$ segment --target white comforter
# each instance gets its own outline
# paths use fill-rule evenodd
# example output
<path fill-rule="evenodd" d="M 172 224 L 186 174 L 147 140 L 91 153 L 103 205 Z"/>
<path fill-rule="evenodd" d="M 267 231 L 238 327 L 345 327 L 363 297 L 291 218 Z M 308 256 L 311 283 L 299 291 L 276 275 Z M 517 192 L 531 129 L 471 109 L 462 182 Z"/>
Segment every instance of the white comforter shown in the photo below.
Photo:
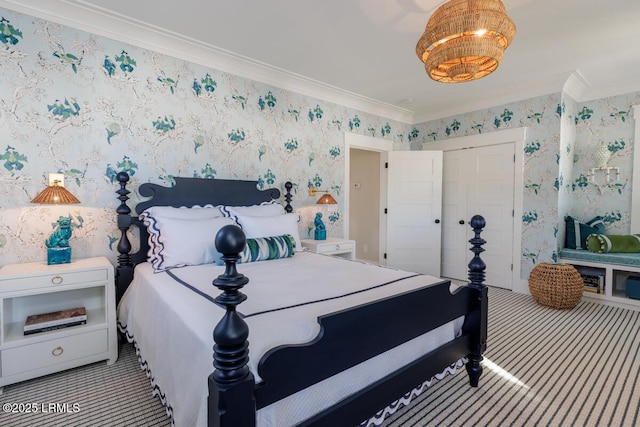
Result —
<path fill-rule="evenodd" d="M 175 425 L 179 427 L 205 426 L 207 419 L 207 377 L 213 370 L 213 329 L 225 311 L 202 294 L 213 298 L 221 293 L 212 284 L 212 280 L 224 271 L 223 266 L 205 265 L 174 269 L 169 273 L 153 273 L 149 263 L 137 265 L 134 279 L 118 306 L 118 322 L 136 346 L 158 393 L 172 415 Z M 242 264 L 237 269 L 251 280 L 242 290 L 249 298 L 238 307 L 249 326 L 250 356 L 249 368 L 259 382 L 257 364 L 264 353 L 277 345 L 309 342 L 319 333 L 318 316 L 437 282 L 437 278 L 409 273 L 302 251 L 291 258 Z M 284 426 L 296 424 L 432 349 L 454 338 L 461 326 L 461 318 L 392 350 L 258 411 L 258 426 Z M 333 298 L 322 302 L 307 302 Z M 372 408 L 372 414 L 381 408 Z M 196 292 L 183 284 L 188 283 Z"/>

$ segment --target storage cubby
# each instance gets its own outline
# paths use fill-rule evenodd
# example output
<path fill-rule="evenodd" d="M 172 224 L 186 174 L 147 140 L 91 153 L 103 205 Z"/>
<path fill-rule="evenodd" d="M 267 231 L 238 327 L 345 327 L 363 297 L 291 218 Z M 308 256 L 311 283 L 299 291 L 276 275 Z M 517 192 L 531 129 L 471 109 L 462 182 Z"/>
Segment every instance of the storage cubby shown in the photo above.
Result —
<path fill-rule="evenodd" d="M 88 327 L 94 325 L 106 325 L 106 289 L 104 285 L 64 291 L 3 298 L 3 317 L 4 335 L 3 342 L 8 342 L 20 339 L 31 339 L 35 336 L 24 336 L 23 327 L 27 316 L 80 307 L 85 307 L 87 314 L 87 324 L 78 327 Z M 47 334 L 64 333 L 66 329 L 55 330 L 38 334 Z"/>
<path fill-rule="evenodd" d="M 630 298 L 626 296 L 626 283 L 629 276 L 640 276 L 640 267 L 582 260 L 566 258 L 560 258 L 559 262 L 572 265 L 582 274 L 604 275 L 604 286 L 603 293 L 584 292 L 583 298 L 631 309 L 636 310 L 640 310 L 640 299 Z"/>

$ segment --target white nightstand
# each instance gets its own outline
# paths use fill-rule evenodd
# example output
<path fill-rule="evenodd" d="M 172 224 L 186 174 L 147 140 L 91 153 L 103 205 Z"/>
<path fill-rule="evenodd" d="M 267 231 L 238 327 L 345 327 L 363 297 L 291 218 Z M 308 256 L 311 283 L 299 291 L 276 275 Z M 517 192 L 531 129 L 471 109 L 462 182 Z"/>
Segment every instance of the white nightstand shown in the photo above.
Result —
<path fill-rule="evenodd" d="M 0 393 L 3 386 L 106 359 L 112 365 L 118 358 L 114 274 L 113 265 L 104 257 L 73 260 L 70 264 L 48 265 L 44 262 L 6 265 L 0 268 Z M 50 331 L 24 335 L 24 322 L 29 315 L 46 313 L 85 306 L 88 323 Z"/>
<path fill-rule="evenodd" d="M 317 253 L 343 257 L 350 259 L 355 259 L 356 251 L 356 242 L 352 240 L 336 238 L 328 238 L 325 240 L 301 239 L 302 247 Z"/>

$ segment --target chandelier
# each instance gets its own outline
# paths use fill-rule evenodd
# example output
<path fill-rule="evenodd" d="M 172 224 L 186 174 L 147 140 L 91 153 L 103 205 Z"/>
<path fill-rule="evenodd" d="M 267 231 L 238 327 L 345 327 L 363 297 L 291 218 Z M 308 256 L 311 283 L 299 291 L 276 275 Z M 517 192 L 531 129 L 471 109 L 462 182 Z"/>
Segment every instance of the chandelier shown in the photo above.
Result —
<path fill-rule="evenodd" d="M 500 0 L 450 0 L 437 9 L 430 18 L 423 33 L 416 46 L 416 53 L 419 59 L 424 62 L 426 71 L 433 80 L 448 83 L 464 82 L 479 79 L 495 71 L 502 60 L 504 51 L 512 41 L 516 31 L 515 25 L 506 13 L 506 9 Z"/>

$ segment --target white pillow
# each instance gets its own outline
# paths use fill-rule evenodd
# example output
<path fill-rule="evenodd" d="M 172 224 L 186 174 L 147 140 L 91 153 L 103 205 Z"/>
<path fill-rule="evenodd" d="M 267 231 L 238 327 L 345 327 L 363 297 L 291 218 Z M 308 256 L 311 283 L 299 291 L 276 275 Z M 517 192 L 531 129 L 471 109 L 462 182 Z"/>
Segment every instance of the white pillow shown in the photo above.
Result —
<path fill-rule="evenodd" d="M 231 218 L 220 217 L 216 218 L 190 219 L 145 216 L 144 222 L 149 232 L 149 245 L 148 260 L 156 272 L 164 271 L 171 268 L 212 263 L 216 263 L 220 256 L 215 247 L 215 236 L 223 226 L 236 224 Z"/>
<path fill-rule="evenodd" d="M 158 252 L 162 249 L 163 245 L 158 241 L 159 229 L 160 225 L 156 223 L 166 218 L 186 219 L 184 220 L 195 219 L 218 218 L 224 216 L 221 210 L 209 204 L 203 207 L 196 205 L 192 207 L 153 206 L 145 210 L 139 215 L 139 219 L 146 225 L 149 235 L 148 244 L 149 248 L 148 257 L 149 261 L 158 256 Z"/>
<path fill-rule="evenodd" d="M 247 238 L 255 238 L 279 236 L 289 234 L 293 236 L 296 246 L 294 251 L 301 251 L 302 247 L 298 230 L 299 215 L 291 213 L 287 214 L 274 216 L 255 216 L 241 215 L 237 216 L 237 222 L 242 228 Z"/>
<path fill-rule="evenodd" d="M 265 202 L 259 205 L 243 206 L 222 206 L 221 209 L 224 215 L 225 216 L 232 217 L 241 215 L 248 216 L 274 216 L 287 214 L 283 206 L 275 201 Z"/>
<path fill-rule="evenodd" d="M 197 205 L 190 208 L 185 207 L 155 206 L 148 208 L 140 214 L 140 220 L 144 220 L 143 216 L 158 217 L 163 217 L 185 219 L 193 219 L 216 218 L 225 216 L 219 207 L 215 207 L 211 205 L 207 205 L 203 207 Z"/>

